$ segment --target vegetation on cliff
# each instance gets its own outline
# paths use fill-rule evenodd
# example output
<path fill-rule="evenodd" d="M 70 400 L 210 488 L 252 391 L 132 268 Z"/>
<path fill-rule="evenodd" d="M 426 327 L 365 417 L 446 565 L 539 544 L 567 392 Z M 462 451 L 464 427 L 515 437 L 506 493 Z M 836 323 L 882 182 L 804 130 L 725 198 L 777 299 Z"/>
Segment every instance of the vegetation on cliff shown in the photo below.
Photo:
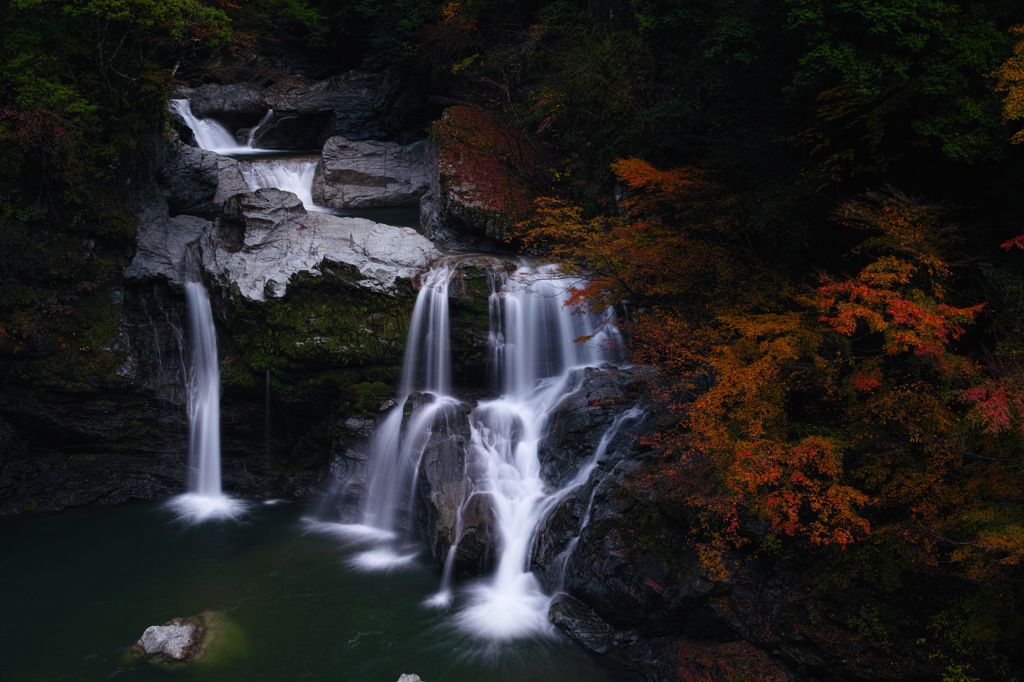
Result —
<path fill-rule="evenodd" d="M 1014 0 L 866 0 L 593 1 L 404 0 L 396 3 L 304 1 L 5 0 L 0 55 L 0 348 L 8 376 L 28 355 L 103 361 L 96 315 L 106 288 L 115 286 L 133 235 L 128 183 L 146 163 L 145 139 L 162 125 L 167 88 L 175 79 L 274 78 L 278 62 L 302 70 L 386 66 L 430 82 L 437 102 L 451 108 L 434 135 L 479 205 L 506 212 L 511 244 L 547 253 L 589 279 L 575 294 L 590 306 L 621 305 L 633 357 L 661 368 L 657 391 L 668 425 L 649 443 L 660 455 L 637 485 L 655 499 L 656 511 L 685 521 L 709 577 L 725 577 L 724 552 L 738 550 L 803 570 L 824 623 L 818 638 L 852 674 L 885 678 L 1008 680 L 1022 676 L 1024 529 L 1024 303 L 1021 187 L 1024 107 L 1024 10 Z M 272 321 L 241 313 L 236 321 L 256 350 L 273 328 Z M 248 364 L 261 370 L 292 359 L 270 350 Z"/>

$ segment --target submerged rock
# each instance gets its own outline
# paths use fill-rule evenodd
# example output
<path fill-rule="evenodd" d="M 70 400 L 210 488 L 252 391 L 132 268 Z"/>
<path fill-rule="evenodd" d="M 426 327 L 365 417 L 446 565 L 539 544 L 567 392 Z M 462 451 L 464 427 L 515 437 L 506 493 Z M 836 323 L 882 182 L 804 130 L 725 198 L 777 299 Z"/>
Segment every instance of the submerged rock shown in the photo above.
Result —
<path fill-rule="evenodd" d="M 392 206 L 417 206 L 421 197 L 428 189 L 424 163 L 425 141 L 404 146 L 391 142 L 367 141 L 353 141 L 340 136 L 329 138 L 323 149 L 323 154 L 317 166 L 313 186 L 313 197 L 319 205 L 335 208 L 358 208 Z"/>

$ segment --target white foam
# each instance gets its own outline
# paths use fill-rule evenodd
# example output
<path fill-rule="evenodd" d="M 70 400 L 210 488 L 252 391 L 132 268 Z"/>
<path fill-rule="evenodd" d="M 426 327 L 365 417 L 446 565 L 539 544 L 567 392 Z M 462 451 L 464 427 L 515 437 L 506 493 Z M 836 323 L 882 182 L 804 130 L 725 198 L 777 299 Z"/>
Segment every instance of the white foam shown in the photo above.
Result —
<path fill-rule="evenodd" d="M 168 501 L 165 506 L 176 513 L 179 519 L 190 524 L 196 524 L 212 520 L 227 520 L 237 518 L 247 510 L 249 505 L 244 501 L 224 495 L 208 495 L 196 493 L 187 493 L 175 497 Z"/>

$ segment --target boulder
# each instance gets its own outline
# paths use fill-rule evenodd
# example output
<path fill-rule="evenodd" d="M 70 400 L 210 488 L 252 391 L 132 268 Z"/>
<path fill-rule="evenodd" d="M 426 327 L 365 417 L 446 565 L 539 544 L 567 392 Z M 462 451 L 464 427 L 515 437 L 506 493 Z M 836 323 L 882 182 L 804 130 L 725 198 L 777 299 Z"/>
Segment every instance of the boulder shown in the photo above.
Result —
<path fill-rule="evenodd" d="M 388 136 L 385 124 L 389 107 L 399 91 L 399 81 L 386 73 L 379 74 L 355 70 L 320 81 L 310 81 L 300 78 L 294 78 L 267 89 L 264 95 L 265 104 L 274 111 L 274 119 L 258 131 L 256 142 L 258 147 L 278 149 L 319 148 L 330 136 L 341 135 L 351 139 L 383 139 Z"/>
<path fill-rule="evenodd" d="M 130 648 L 130 653 L 138 659 L 151 663 L 160 664 L 179 662 L 193 662 L 207 659 L 224 653 L 238 646 L 240 636 L 237 627 L 231 624 L 221 612 L 206 611 L 194 616 L 183 618 L 176 618 L 161 625 L 147 628 L 139 640 Z"/>
<path fill-rule="evenodd" d="M 192 111 L 197 118 L 213 118 L 232 129 L 256 125 L 267 109 L 264 90 L 258 83 L 236 83 L 232 84 L 205 84 L 193 89 L 179 89 L 174 96 L 189 100 Z"/>
<path fill-rule="evenodd" d="M 313 196 L 318 205 L 334 208 L 361 208 L 391 206 L 416 206 L 427 189 L 424 161 L 425 141 L 403 146 L 392 142 L 368 141 L 354 141 L 335 135 L 324 144 L 322 156 L 317 166 L 313 184 Z"/>
<path fill-rule="evenodd" d="M 457 572 L 463 574 L 477 574 L 484 568 L 495 538 L 493 512 L 484 495 L 474 495 L 474 472 L 467 469 L 467 448 L 470 441 L 469 417 L 472 407 L 466 403 L 446 402 L 433 407 L 436 411 L 429 428 L 429 439 L 424 445 L 417 479 L 423 530 L 436 560 L 442 564 L 446 561 L 452 544 L 457 545 L 454 564 Z M 429 394 L 414 394 L 406 404 L 433 402 L 434 398 Z"/>
<path fill-rule="evenodd" d="M 414 674 L 402 674 L 397 682 L 423 682 L 419 676 Z"/>
<path fill-rule="evenodd" d="M 228 289 L 236 286 L 243 296 L 255 300 L 283 294 L 292 275 L 305 270 L 316 276 L 325 261 L 342 265 L 348 269 L 355 284 L 379 293 L 394 293 L 397 280 L 411 280 L 428 268 L 431 261 L 440 255 L 429 241 L 413 229 L 389 226 L 358 218 L 343 218 L 319 212 L 307 212 L 295 194 L 275 189 L 262 189 L 234 196 L 227 202 L 214 230 L 203 237 L 203 265 L 213 279 Z"/>
<path fill-rule="evenodd" d="M 348 273 L 353 283 L 379 293 L 393 294 L 398 280 L 411 280 L 428 268 L 431 261 L 440 255 L 429 241 L 412 229 L 384 225 L 357 218 L 344 218 L 306 210 L 295 194 L 275 189 L 262 189 L 236 194 L 227 200 L 221 215 L 215 224 L 197 217 L 182 215 L 168 218 L 164 198 L 153 194 L 137 202 L 139 219 L 137 253 L 124 274 L 129 279 L 144 280 L 163 276 L 170 282 L 184 286 L 180 270 L 188 244 L 198 241 L 201 246 L 203 266 L 210 278 L 229 291 L 234 287 L 245 297 L 255 300 L 282 295 L 291 276 L 303 270 L 317 276 L 324 261 L 341 265 Z"/>
<path fill-rule="evenodd" d="M 216 211 L 215 199 L 219 183 L 220 170 L 219 155 L 215 152 L 200 149 L 183 143 L 176 133 L 172 133 L 171 140 L 164 148 L 161 162 L 156 170 L 156 179 L 161 193 L 165 199 L 170 215 L 186 214 L 199 215 L 209 215 Z"/>

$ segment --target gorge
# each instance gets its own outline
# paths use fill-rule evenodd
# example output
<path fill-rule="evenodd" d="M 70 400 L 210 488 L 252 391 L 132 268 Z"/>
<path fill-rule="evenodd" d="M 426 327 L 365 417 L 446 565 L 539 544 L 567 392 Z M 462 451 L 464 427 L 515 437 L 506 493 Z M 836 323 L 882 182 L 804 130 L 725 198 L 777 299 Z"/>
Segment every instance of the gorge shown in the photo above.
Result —
<path fill-rule="evenodd" d="M 573 680 L 857 682 L 1020 682 L 1024 674 L 1024 258 L 1019 185 L 1024 167 L 1024 14 L 1016 0 L 691 3 L 674 0 L 401 0 L 10 0 L 0 23 L 0 569 L 0 675 L 3 679 L 376 680 Z"/>

